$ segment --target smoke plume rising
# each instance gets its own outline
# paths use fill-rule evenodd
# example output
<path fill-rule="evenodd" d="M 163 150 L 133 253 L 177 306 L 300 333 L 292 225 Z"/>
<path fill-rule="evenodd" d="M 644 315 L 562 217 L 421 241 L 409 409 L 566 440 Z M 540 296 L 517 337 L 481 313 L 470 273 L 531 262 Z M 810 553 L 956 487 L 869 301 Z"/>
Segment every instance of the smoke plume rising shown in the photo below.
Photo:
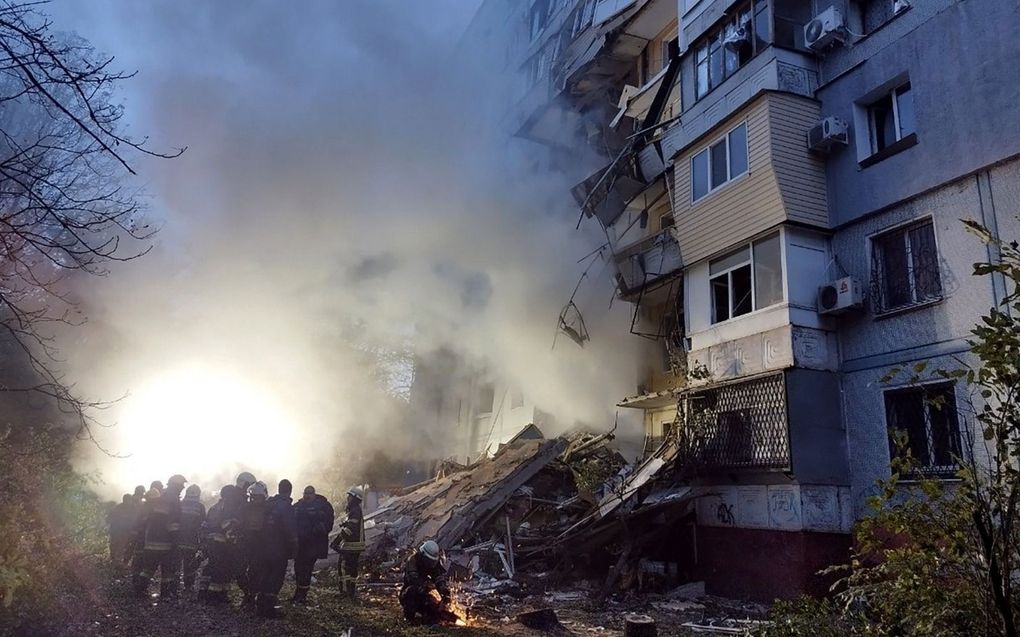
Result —
<path fill-rule="evenodd" d="M 602 266 L 593 267 L 577 298 L 593 337 L 583 350 L 564 338 L 551 350 L 556 318 L 584 267 L 576 262 L 602 240 L 573 230 L 577 212 L 568 203 L 569 178 L 535 171 L 528 145 L 506 143 L 490 101 L 515 81 L 502 66 L 504 51 L 454 51 L 475 7 L 472 2 L 237 2 L 57 3 L 51 7 L 58 28 L 77 31 L 139 74 L 125 90 L 130 125 L 162 145 L 189 147 L 177 161 L 138 160 L 154 222 L 163 226 L 149 255 L 115 268 L 110 277 L 79 283 L 88 324 L 71 332 L 64 348 L 71 376 L 81 391 L 108 399 L 127 395 L 102 417 L 116 426 L 99 433 L 110 450 L 130 457 L 113 460 L 83 445 L 79 466 L 99 471 L 109 495 L 178 471 L 214 490 L 243 466 L 266 478 L 289 477 L 298 485 L 322 476 L 321 467 L 375 446 L 396 453 L 445 453 L 443 449 L 416 450 L 405 403 L 393 388 L 407 381 L 405 368 L 380 365 L 377 353 L 428 352 L 444 347 L 514 383 L 560 423 L 611 427 L 617 401 L 634 390 L 636 339 L 627 333 L 629 315 L 624 303 L 608 309 L 612 290 Z"/>

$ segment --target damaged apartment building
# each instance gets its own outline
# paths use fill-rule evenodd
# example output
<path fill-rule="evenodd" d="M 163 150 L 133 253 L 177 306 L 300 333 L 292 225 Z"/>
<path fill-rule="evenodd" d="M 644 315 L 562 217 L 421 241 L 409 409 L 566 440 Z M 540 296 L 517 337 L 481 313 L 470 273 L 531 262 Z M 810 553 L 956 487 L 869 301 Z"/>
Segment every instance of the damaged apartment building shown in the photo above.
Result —
<path fill-rule="evenodd" d="M 820 590 L 816 570 L 847 557 L 854 522 L 866 514 L 866 499 L 890 470 L 890 429 L 906 430 L 912 452 L 932 475 L 952 478 L 952 457 L 972 441 L 972 422 L 952 408 L 934 414 L 926 397 L 939 396 L 952 407 L 964 401 L 963 389 L 947 382 L 918 388 L 883 383 L 887 370 L 924 361 L 948 367 L 967 354 L 966 338 L 973 324 L 1006 293 L 1003 279 L 971 277 L 972 264 L 996 255 L 966 231 L 960 219 L 975 219 L 1006 240 L 1020 239 L 1020 63 L 1020 15 L 1013 0 L 485 0 L 465 39 L 486 42 L 494 69 L 510 68 L 516 79 L 500 98 L 507 131 L 547 168 L 571 176 L 578 215 L 604 229 L 604 255 L 614 266 L 619 299 L 633 305 L 632 333 L 648 342 L 646 367 L 636 371 L 634 394 L 619 397 L 619 406 L 644 412 L 646 462 L 636 471 L 652 485 L 672 462 L 685 514 L 671 518 L 673 540 L 655 556 L 706 582 L 709 592 L 756 598 Z M 468 395 L 465 419 L 492 414 L 513 388 Z M 696 456 L 676 454 L 675 441 L 694 420 L 704 429 Z M 533 406 L 509 396 L 510 409 L 532 410 L 520 422 L 534 421 Z"/>

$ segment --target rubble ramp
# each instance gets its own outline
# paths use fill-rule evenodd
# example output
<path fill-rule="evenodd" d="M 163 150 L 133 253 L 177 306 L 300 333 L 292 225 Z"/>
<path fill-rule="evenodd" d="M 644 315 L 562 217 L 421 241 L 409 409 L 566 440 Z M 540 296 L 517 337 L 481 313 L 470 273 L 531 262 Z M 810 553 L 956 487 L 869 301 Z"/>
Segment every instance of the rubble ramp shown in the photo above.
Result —
<path fill-rule="evenodd" d="M 449 549 L 460 545 L 473 529 L 479 528 L 504 506 L 517 490 L 563 453 L 569 443 L 564 437 L 551 440 L 519 440 L 503 448 L 495 457 L 483 459 L 466 470 L 449 475 L 423 485 L 406 494 L 395 497 L 383 503 L 379 509 L 366 516 L 367 556 L 381 558 L 381 553 L 393 547 L 416 547 L 429 538 L 436 540 L 442 548 Z"/>

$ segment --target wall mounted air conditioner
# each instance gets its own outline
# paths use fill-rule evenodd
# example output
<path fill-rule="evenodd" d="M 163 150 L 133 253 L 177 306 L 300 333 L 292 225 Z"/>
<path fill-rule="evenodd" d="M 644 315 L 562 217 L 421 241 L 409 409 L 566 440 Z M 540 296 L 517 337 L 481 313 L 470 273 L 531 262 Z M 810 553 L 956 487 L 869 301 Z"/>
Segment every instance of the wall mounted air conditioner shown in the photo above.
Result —
<path fill-rule="evenodd" d="M 834 7 L 829 7 L 805 25 L 803 30 L 805 45 L 815 51 L 824 49 L 836 42 L 844 42 L 846 38 L 846 29 L 842 13 Z"/>
<path fill-rule="evenodd" d="M 821 152 L 827 152 L 836 144 L 848 145 L 848 126 L 847 122 L 837 117 L 826 117 L 807 132 L 807 145 L 810 150 Z"/>
<path fill-rule="evenodd" d="M 863 306 L 863 290 L 859 282 L 852 277 L 843 277 L 819 287 L 817 301 L 818 314 L 840 314 Z"/>

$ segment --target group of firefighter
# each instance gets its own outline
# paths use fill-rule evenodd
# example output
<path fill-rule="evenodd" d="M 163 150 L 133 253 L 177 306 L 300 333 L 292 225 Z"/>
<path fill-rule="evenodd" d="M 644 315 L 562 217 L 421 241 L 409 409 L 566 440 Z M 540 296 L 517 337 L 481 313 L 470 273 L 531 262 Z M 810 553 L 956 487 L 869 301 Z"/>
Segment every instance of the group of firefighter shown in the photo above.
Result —
<path fill-rule="evenodd" d="M 179 474 L 169 477 L 166 486 L 155 480 L 147 491 L 141 484 L 110 512 L 110 554 L 114 563 L 131 567 L 133 594 L 147 599 L 152 580 L 159 571 L 159 597 L 167 601 L 181 597 L 181 586 L 200 601 L 213 605 L 228 604 L 228 592 L 235 583 L 243 594 L 242 606 L 253 606 L 260 617 L 278 617 L 278 600 L 290 559 L 294 561 L 295 588 L 291 604 L 306 603 L 316 560 L 326 558 L 330 547 L 337 551 L 340 592 L 349 598 L 355 599 L 360 556 L 365 547 L 365 528 L 362 510 L 363 490 L 356 486 L 349 489 L 340 532 L 329 542 L 335 519 L 334 507 L 310 485 L 296 503 L 292 503 L 292 483 L 280 480 L 277 494 L 270 497 L 267 486 L 248 471 L 240 473 L 234 484 L 221 487 L 218 501 L 207 510 L 201 500 L 202 490 Z M 450 593 L 438 543 L 428 540 L 412 553 L 405 565 L 400 601 L 407 621 L 434 624 L 447 619 Z"/>

